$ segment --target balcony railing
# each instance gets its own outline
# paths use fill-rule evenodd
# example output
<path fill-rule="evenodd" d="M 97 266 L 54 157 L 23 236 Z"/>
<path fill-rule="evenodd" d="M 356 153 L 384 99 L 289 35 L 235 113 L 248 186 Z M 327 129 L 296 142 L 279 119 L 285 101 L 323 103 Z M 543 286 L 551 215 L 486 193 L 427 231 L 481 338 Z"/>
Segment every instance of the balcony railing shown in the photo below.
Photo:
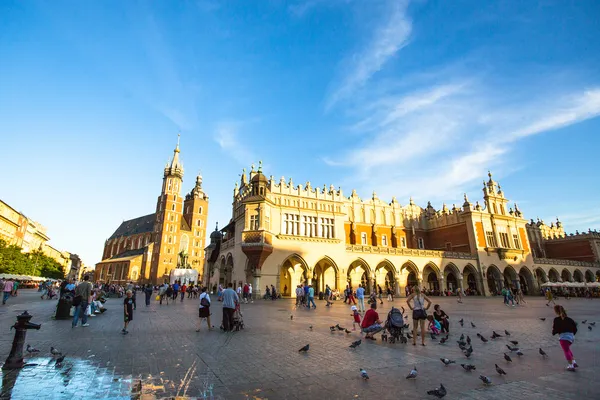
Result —
<path fill-rule="evenodd" d="M 248 246 L 263 245 L 272 246 L 272 235 L 265 231 L 246 231 L 242 233 L 242 246 Z"/>
<path fill-rule="evenodd" d="M 596 268 L 600 268 L 600 262 L 590 262 L 570 260 L 560 259 L 536 258 L 534 258 L 534 264 L 560 265 L 573 266 L 585 267 Z"/>
<path fill-rule="evenodd" d="M 373 253 L 378 254 L 385 254 L 405 256 L 416 257 L 431 257 L 444 258 L 467 259 L 474 260 L 477 258 L 475 254 L 460 252 L 442 251 L 421 249 L 401 248 L 382 247 L 363 245 L 346 245 L 346 251 L 351 252 Z"/>

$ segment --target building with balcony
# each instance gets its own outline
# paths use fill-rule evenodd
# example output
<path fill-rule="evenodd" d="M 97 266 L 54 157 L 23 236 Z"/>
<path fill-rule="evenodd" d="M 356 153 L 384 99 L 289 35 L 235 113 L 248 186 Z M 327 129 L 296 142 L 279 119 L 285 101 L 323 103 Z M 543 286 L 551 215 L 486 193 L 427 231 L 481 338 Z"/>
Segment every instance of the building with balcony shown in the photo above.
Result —
<path fill-rule="evenodd" d="M 217 284 L 251 282 L 258 294 L 272 284 L 282 295 L 293 296 L 296 285 L 307 282 L 316 287 L 316 291 L 324 291 L 326 285 L 341 291 L 349 284 L 355 288 L 361 283 L 369 291 L 378 285 L 384 290 L 389 287 L 398 294 L 404 294 L 407 286 L 419 285 L 432 290 L 468 289 L 483 295 L 497 293 L 505 286 L 522 288 L 525 293 L 538 294 L 540 284 L 553 277 L 552 271 L 569 271 L 569 277 L 591 281 L 600 277 L 600 264 L 597 259 L 583 261 L 534 257 L 528 236 L 532 231 L 517 204 L 510 204 L 499 184 L 493 180 L 491 173 L 483 185 L 482 203 L 472 203 L 465 195 L 461 205 L 435 209 L 429 202 L 424 208 L 410 200 L 404 206 L 393 197 L 390 202 L 380 200 L 375 192 L 369 199 L 361 199 L 354 190 L 347 198 L 341 189 L 333 186 L 313 187 L 310 182 L 295 185 L 293 180 L 266 178 L 260 165 L 257 171 L 253 165 L 249 174 L 244 170 L 233 192 L 232 218 L 224 228 L 211 234 L 211 243 L 206 249 L 206 264 L 204 280 L 211 287 Z"/>

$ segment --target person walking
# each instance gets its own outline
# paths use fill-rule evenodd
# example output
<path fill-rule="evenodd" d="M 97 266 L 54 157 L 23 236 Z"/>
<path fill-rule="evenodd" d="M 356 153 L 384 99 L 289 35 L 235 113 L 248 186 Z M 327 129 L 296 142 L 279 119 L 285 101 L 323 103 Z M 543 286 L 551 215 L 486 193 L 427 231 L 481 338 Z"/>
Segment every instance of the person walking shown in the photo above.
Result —
<path fill-rule="evenodd" d="M 75 308 L 72 324 L 72 328 L 74 328 L 78 325 L 78 321 L 81 313 L 82 327 L 88 327 L 86 311 L 87 307 L 91 300 L 92 285 L 89 281 L 89 275 L 84 275 L 84 281 L 77 286 L 75 290 L 75 296 L 73 301 Z"/>
<path fill-rule="evenodd" d="M 301 285 L 297 285 L 296 292 L 295 290 L 296 296 L 296 307 L 303 305 L 303 301 L 304 291 Z"/>
<path fill-rule="evenodd" d="M 326 284 L 325 292 L 326 306 L 328 307 L 332 305 L 333 304 L 331 300 L 332 298 L 332 291 L 328 284 Z"/>
<path fill-rule="evenodd" d="M 380 285 L 377 285 L 378 297 L 379 300 L 381 305 L 383 305 L 382 294 L 383 296 L 383 291 Z"/>
<path fill-rule="evenodd" d="M 308 288 L 307 307 L 309 310 L 312 302 L 312 304 L 315 310 L 316 309 L 316 305 L 314 301 L 314 289 L 311 284 L 310 286 L 309 284 Z"/>
<path fill-rule="evenodd" d="M 361 284 L 360 283 L 356 291 L 356 296 L 358 300 L 358 306 L 359 310 L 361 313 L 365 313 L 364 297 L 365 291 Z"/>
<path fill-rule="evenodd" d="M 129 333 L 127 329 L 130 322 L 132 321 L 133 317 L 134 303 L 132 290 L 127 290 L 126 295 L 124 301 L 124 326 L 121 332 L 125 335 Z"/>
<path fill-rule="evenodd" d="M 348 287 L 348 303 L 349 305 L 351 301 L 355 306 L 357 304 L 355 300 L 355 299 L 352 287 L 350 284 Z M 363 295 L 364 293 L 364 288 L 363 290 Z"/>
<path fill-rule="evenodd" d="M 3 297 L 2 304 L 5 305 L 7 300 L 9 299 L 12 293 L 14 285 L 13 279 L 9 279 L 4 282 L 3 293 Z"/>
<path fill-rule="evenodd" d="M 250 283 L 247 285 L 249 286 L 248 289 L 248 296 L 251 303 L 253 303 L 252 293 L 253 289 L 252 288 L 252 284 Z"/>
<path fill-rule="evenodd" d="M 233 320 L 234 314 L 236 307 L 239 303 L 239 298 L 237 294 L 233 289 L 233 285 L 230 281 L 227 286 L 227 289 L 224 290 L 222 294 L 223 308 L 223 317 L 222 326 L 224 331 L 227 332 L 232 331 L 234 322 Z"/>
<path fill-rule="evenodd" d="M 552 335 L 559 334 L 559 341 L 568 364 L 566 368 L 569 371 L 574 371 L 578 366 L 570 349 L 570 347 L 574 341 L 575 334 L 577 333 L 577 326 L 573 319 L 569 318 L 563 306 L 555 305 L 554 310 L 557 315 L 553 322 Z"/>
<path fill-rule="evenodd" d="M 177 282 L 176 281 L 173 285 L 172 289 L 173 289 L 172 293 L 172 297 L 173 303 L 177 304 L 176 303 L 176 301 L 179 293 L 180 287 L 179 283 Z"/>
<path fill-rule="evenodd" d="M 415 285 L 414 291 L 407 299 L 407 303 L 409 308 L 413 311 L 413 345 L 416 345 L 417 332 L 417 328 L 420 323 L 421 330 L 421 334 L 422 346 L 426 346 L 425 343 L 425 321 L 427 318 L 427 311 L 431 305 L 431 300 L 426 296 L 421 293 L 421 288 Z M 428 304 L 425 307 L 425 301 Z"/>
<path fill-rule="evenodd" d="M 394 301 L 393 297 L 393 293 L 392 288 L 388 286 L 386 289 L 387 291 L 387 300 L 392 302 Z"/>
<path fill-rule="evenodd" d="M 200 295 L 199 312 L 199 318 L 198 327 L 195 332 L 200 332 L 201 324 L 204 319 L 206 319 L 208 328 L 210 331 L 213 328 L 211 324 L 210 317 L 211 314 L 210 311 L 211 302 L 210 297 L 206 290 L 206 287 L 203 287 Z"/>
<path fill-rule="evenodd" d="M 144 289 L 145 297 L 145 302 L 146 306 L 148 306 L 150 305 L 151 297 L 153 293 L 153 288 L 151 284 L 146 284 Z"/>
<path fill-rule="evenodd" d="M 187 288 L 186 284 L 184 283 L 181 288 L 180 293 L 180 302 L 183 302 Z"/>
<path fill-rule="evenodd" d="M 245 304 L 247 304 L 249 300 L 248 298 L 249 296 L 249 284 L 247 283 L 245 283 L 243 287 L 243 300 Z"/>

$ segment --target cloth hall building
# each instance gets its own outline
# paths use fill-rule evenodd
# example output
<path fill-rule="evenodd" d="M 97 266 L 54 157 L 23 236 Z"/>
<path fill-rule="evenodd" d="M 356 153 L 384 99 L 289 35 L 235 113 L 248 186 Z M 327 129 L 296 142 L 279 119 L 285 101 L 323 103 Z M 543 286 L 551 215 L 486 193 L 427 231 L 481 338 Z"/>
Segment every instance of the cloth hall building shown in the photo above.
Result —
<path fill-rule="evenodd" d="M 517 204 L 510 204 L 499 184 L 491 176 L 483 183 L 483 201 L 472 203 L 465 194 L 462 205 L 435 209 L 430 203 L 423 207 L 411 201 L 403 205 L 393 198 L 390 203 L 382 200 L 374 193 L 370 199 L 361 199 L 354 190 L 347 198 L 339 187 L 312 187 L 310 182 L 300 185 L 281 179 L 268 178 L 253 166 L 249 174 L 244 170 L 233 192 L 232 218 L 225 227 L 212 233 L 206 252 L 204 282 L 212 287 L 218 284 L 251 282 L 257 293 L 263 292 L 266 285 L 272 285 L 285 296 L 294 296 L 295 285 L 307 282 L 315 286 L 316 292 L 324 291 L 326 285 L 341 291 L 350 283 L 355 289 L 360 282 L 370 291 L 375 286 L 390 287 L 398 294 L 404 294 L 406 286 L 420 285 L 431 290 L 471 289 L 482 295 L 497 293 L 505 286 L 522 288 L 526 294 L 538 294 L 541 283 L 548 281 L 600 281 L 600 234 L 595 232 L 566 235 L 559 220 L 548 227 L 543 221 L 527 221 Z"/>
<path fill-rule="evenodd" d="M 96 264 L 95 277 L 97 281 L 117 283 L 133 282 L 158 284 L 170 280 L 170 273 L 175 269 L 195 269 L 201 275 L 204 264 L 204 254 L 206 226 L 208 211 L 208 197 L 202 189 L 202 176 L 197 176 L 194 188 L 184 198 L 181 194 L 184 172 L 183 166 L 179 158 L 180 151 L 178 143 L 171 161 L 165 166 L 161 192 L 158 198 L 155 213 L 124 221 L 105 242 L 102 261 Z"/>

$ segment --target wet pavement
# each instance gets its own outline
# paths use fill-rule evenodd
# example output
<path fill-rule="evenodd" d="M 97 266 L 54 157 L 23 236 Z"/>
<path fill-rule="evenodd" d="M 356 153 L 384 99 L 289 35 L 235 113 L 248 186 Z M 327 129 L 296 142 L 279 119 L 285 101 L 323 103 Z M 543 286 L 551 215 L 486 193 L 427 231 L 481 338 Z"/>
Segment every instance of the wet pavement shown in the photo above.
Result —
<path fill-rule="evenodd" d="M 349 307 L 338 301 L 329 309 L 320 301 L 316 310 L 295 309 L 291 300 L 261 301 L 243 306 L 245 330 L 226 334 L 217 330 L 196 332 L 198 299 L 159 306 L 154 300 L 149 308 L 141 304 L 135 312 L 129 335 L 122 336 L 122 302 L 111 298 L 106 304 L 108 312 L 89 319 L 90 327 L 72 329 L 70 321 L 52 320 L 56 301 L 41 300 L 36 291 L 21 291 L 19 297 L 10 299 L 7 305 L 0 308 L 0 325 L 5 332 L 0 338 L 0 362 L 9 354 L 14 332 L 9 330 L 19 313 L 28 310 L 33 316 L 31 322 L 43 324 L 39 331 L 27 331 L 27 342 L 41 351 L 25 361 L 32 365 L 16 371 L 2 371 L 1 399 L 62 399 L 83 398 L 134 399 L 293 399 L 320 398 L 343 399 L 367 398 L 390 399 L 395 398 L 420 399 L 427 398 L 426 392 L 442 383 L 448 390 L 447 399 L 502 399 L 525 396 L 534 399 L 600 398 L 593 386 L 600 369 L 600 325 L 589 331 L 581 320 L 600 322 L 600 301 L 576 299 L 562 301 L 570 315 L 580 324 L 573 350 L 580 367 L 575 373 L 565 371 L 566 362 L 556 338 L 550 335 L 553 313 L 540 298 L 529 298 L 526 307 L 505 307 L 499 298 L 467 298 L 464 304 L 457 304 L 454 298 L 434 298 L 451 317 L 451 336 L 448 344 L 442 345 L 428 338 L 426 347 L 365 340 L 355 351 L 347 346 L 362 336 L 357 332 L 330 332 L 328 327 L 337 323 L 351 329 L 352 322 Z M 475 337 L 478 332 L 489 338 L 493 330 L 501 334 L 506 328 L 511 334 L 510 340 L 517 340 L 524 354 L 508 363 L 503 358 L 508 338 L 502 337 L 484 344 Z M 469 362 L 478 366 L 476 371 L 467 374 L 458 364 L 467 361 L 455 344 L 462 332 L 473 338 L 474 352 Z M 51 345 L 66 354 L 65 362 L 58 366 L 49 352 Z M 219 303 L 213 307 L 213 324 L 220 325 L 221 308 Z M 419 371 L 419 377 L 413 381 L 403 379 L 414 365 Z M 489 376 L 494 383 L 486 388 L 477 378 L 481 373 Z M 439 361 L 440 356 L 456 359 L 457 364 L 446 367 Z M 366 368 L 371 379 L 364 382 L 359 375 L 359 368 Z M 494 363 L 499 364 L 508 374 L 502 378 L 495 372 Z M 390 306 L 386 301 L 378 313 L 384 319 Z M 308 354 L 298 353 L 298 348 L 310 343 Z M 543 359 L 537 352 L 540 346 L 550 355 Z M 461 317 L 466 321 L 463 329 L 456 323 Z M 402 298 L 392 304 L 407 306 Z M 478 328 L 470 327 L 471 320 Z"/>

